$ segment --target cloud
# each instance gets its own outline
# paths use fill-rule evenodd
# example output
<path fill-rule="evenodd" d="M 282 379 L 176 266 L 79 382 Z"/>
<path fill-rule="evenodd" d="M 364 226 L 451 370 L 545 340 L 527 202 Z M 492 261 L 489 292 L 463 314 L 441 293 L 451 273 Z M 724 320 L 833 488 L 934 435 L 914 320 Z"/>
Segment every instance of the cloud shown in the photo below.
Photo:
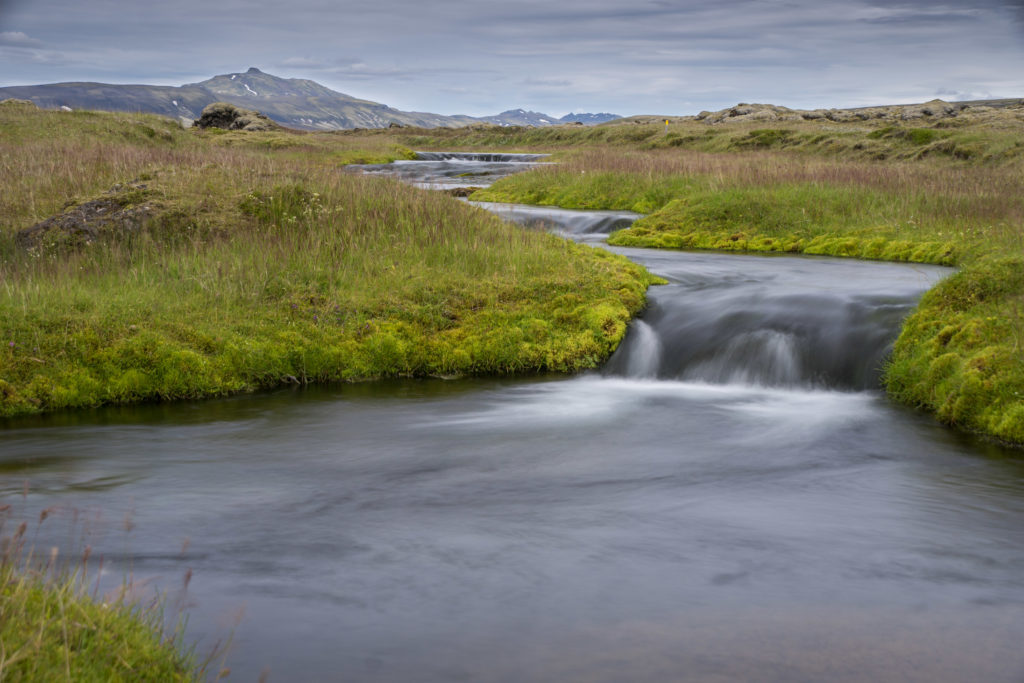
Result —
<path fill-rule="evenodd" d="M 35 39 L 20 31 L 5 31 L 0 33 L 0 46 L 30 48 L 38 48 L 43 46 L 42 41 Z"/>
<path fill-rule="evenodd" d="M 524 85 L 542 88 L 566 88 L 572 86 L 573 82 L 567 79 L 545 78 L 527 78 L 520 81 L 521 84 Z"/>
<path fill-rule="evenodd" d="M 990 91 L 973 89 L 963 90 L 944 88 L 940 88 L 935 91 L 936 97 L 949 101 L 963 101 L 980 100 L 995 99 Z"/>
<path fill-rule="evenodd" d="M 446 113 L 485 113 L 518 108 L 554 111 L 587 109 L 625 113 L 693 113 L 746 101 L 764 101 L 803 107 L 929 99 L 938 89 L 1012 97 L 1022 95 L 1024 0 L 507 0 L 500 2 L 445 0 L 430 4 L 412 0 L 294 0 L 286 5 L 274 0 L 190 0 L 136 6 L 116 0 L 1 0 L 0 84 L 81 80 L 183 83 L 260 64 L 276 75 L 313 79 L 339 91 L 405 108 Z"/>
<path fill-rule="evenodd" d="M 961 24 L 966 21 L 980 21 L 982 17 L 982 10 L 974 8 L 955 10 L 939 7 L 931 9 L 905 8 L 895 8 L 889 9 L 877 8 L 870 15 L 860 20 L 866 23 L 877 24 L 896 24 L 920 26 L 926 26 L 930 24 L 949 23 Z"/>
<path fill-rule="evenodd" d="M 349 68 L 356 64 L 360 64 L 361 60 L 357 58 L 337 58 L 328 60 L 324 60 L 307 57 L 288 57 L 280 62 L 280 66 L 316 71 L 328 70 L 342 68 Z"/>

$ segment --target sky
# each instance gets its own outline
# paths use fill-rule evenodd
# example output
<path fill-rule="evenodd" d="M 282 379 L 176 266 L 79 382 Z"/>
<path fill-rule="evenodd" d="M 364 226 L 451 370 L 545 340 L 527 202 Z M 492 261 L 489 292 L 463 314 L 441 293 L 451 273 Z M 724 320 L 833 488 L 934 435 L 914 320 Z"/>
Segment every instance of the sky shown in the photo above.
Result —
<path fill-rule="evenodd" d="M 172 2 L 113 0 L 0 0 L 0 86 L 76 81 L 181 85 L 254 67 L 278 76 L 311 79 L 338 91 L 405 110 L 482 116 L 520 107 L 556 116 L 571 112 L 684 115 L 753 101 L 799 108 L 845 107 L 947 100 L 1024 97 L 1024 0 L 586 0 L 176 0 Z"/>

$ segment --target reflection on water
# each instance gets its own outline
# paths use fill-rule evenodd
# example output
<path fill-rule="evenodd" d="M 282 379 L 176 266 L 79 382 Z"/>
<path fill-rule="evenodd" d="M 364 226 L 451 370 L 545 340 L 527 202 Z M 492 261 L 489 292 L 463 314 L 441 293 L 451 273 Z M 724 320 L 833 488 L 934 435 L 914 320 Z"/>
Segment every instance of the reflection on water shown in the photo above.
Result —
<path fill-rule="evenodd" d="M 877 388 L 878 369 L 902 315 L 943 270 L 889 264 L 621 250 L 670 280 L 651 292 L 651 306 L 607 368 L 575 377 L 410 381 L 300 388 L 201 402 L 105 409 L 6 422 L 0 428 L 0 492 L 15 514 L 35 519 L 42 508 L 57 506 L 36 537 L 40 547 L 89 542 L 114 581 L 127 572 L 178 598 L 184 571 L 191 569 L 189 632 L 208 643 L 225 634 L 240 607 L 245 610 L 228 663 L 238 680 L 269 680 L 902 681 L 1024 681 L 1024 462 L 1017 453 L 941 427 L 929 418 L 890 404 Z M 590 235 L 606 214 L 564 216 L 556 211 L 548 217 L 558 230 Z"/>

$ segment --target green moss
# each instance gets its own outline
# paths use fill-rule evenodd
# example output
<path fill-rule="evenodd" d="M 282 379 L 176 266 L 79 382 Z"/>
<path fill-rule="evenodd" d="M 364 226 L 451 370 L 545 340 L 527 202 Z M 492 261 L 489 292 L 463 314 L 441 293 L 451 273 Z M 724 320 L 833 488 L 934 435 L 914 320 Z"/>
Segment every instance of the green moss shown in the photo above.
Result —
<path fill-rule="evenodd" d="M 907 320 L 896 344 L 886 376 L 887 385 L 894 396 L 905 402 L 933 411 L 944 422 L 963 428 L 987 433 L 1009 442 L 1023 443 L 1024 426 L 1024 304 L 1024 260 L 1017 258 L 987 258 L 965 265 L 961 271 L 941 282 L 923 298 L 916 312 Z"/>

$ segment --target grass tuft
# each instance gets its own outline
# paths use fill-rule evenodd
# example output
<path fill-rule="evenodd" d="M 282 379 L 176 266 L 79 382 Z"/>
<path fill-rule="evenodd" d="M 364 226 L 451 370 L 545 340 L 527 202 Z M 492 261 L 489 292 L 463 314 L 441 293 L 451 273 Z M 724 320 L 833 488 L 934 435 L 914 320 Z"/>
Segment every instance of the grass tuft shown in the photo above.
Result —
<path fill-rule="evenodd" d="M 44 553 L 37 552 L 29 539 L 29 522 L 14 523 L 9 517 L 10 505 L 0 512 L 0 681 L 203 681 L 213 657 L 204 664 L 198 662 L 193 651 L 184 646 L 182 625 L 170 631 L 165 630 L 162 600 L 157 599 L 145 605 L 133 600 L 131 583 L 124 583 L 117 592 L 101 596 L 88 590 L 88 562 L 99 563 L 87 546 L 79 557 L 64 560 L 55 547 Z M 34 536 L 53 510 L 43 510 L 34 526 Z"/>

